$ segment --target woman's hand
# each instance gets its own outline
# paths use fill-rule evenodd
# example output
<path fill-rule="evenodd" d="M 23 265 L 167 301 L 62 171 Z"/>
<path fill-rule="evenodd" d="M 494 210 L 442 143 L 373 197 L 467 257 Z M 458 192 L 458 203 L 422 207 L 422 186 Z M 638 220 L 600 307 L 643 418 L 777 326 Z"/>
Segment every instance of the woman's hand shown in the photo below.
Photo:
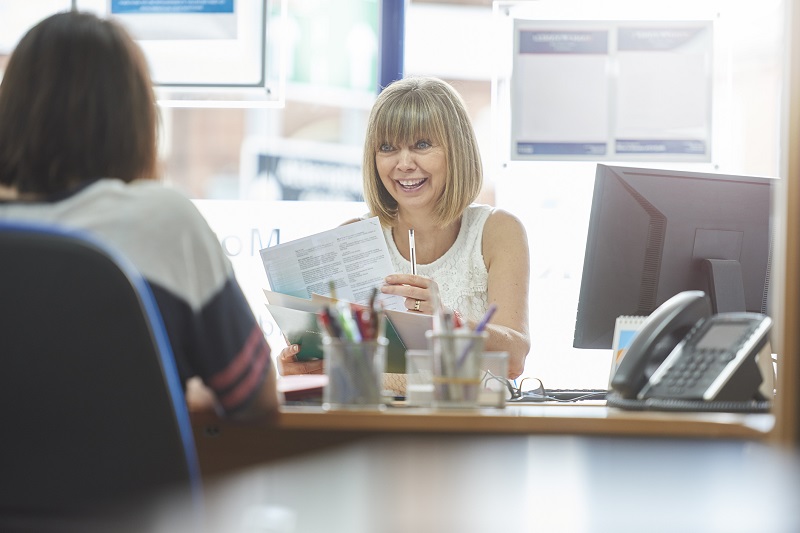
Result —
<path fill-rule="evenodd" d="M 297 354 L 299 351 L 299 345 L 295 345 L 288 346 L 281 351 L 277 360 L 277 366 L 281 375 L 312 374 L 322 374 L 324 371 L 323 359 L 319 359 L 304 361 L 297 361 Z"/>
<path fill-rule="evenodd" d="M 407 310 L 429 314 L 433 314 L 436 308 L 441 306 L 438 285 L 431 279 L 417 275 L 405 274 L 393 274 L 386 277 L 386 284 L 381 287 L 381 292 L 385 294 L 397 295 L 405 298 L 405 306 Z"/>

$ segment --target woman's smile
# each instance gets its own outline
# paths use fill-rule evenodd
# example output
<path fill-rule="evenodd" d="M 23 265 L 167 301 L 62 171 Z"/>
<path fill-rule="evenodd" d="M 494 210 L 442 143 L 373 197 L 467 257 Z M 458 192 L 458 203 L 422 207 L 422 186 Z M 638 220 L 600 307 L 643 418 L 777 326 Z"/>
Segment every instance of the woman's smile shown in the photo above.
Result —
<path fill-rule="evenodd" d="M 400 179 L 396 181 L 404 191 L 413 192 L 419 190 L 428 180 L 428 178 L 419 178 L 415 179 Z"/>

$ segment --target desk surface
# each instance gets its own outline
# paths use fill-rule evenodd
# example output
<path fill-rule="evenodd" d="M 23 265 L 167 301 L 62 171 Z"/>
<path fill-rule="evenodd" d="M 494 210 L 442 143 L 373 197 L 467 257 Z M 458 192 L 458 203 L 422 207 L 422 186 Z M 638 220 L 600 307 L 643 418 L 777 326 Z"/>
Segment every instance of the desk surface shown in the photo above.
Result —
<path fill-rule="evenodd" d="M 542 404 L 508 405 L 504 409 L 486 408 L 475 410 L 436 410 L 421 408 L 389 407 L 383 411 L 345 411 L 327 412 L 317 407 L 283 407 L 278 423 L 280 427 L 290 429 L 387 432 L 510 433 L 653 436 L 676 437 L 713 437 L 759 439 L 766 437 L 773 428 L 774 416 L 770 414 L 692 413 L 625 411 L 606 407 L 602 402 L 590 403 Z"/>
<path fill-rule="evenodd" d="M 325 411 L 320 407 L 304 407 L 284 406 L 275 422 L 270 424 L 245 424 L 221 420 L 211 413 L 192 413 L 192 420 L 201 468 L 206 475 L 214 475 L 235 469 L 388 433 L 421 434 L 491 434 L 613 436 L 663 438 L 706 438 L 751 441 L 766 440 L 774 426 L 774 415 L 768 414 L 634 412 L 608 408 L 603 405 L 565 404 L 508 405 L 505 409 L 490 408 L 462 411 L 437 411 L 423 408 L 389 407 L 383 411 Z"/>
<path fill-rule="evenodd" d="M 680 533 L 800 532 L 800 470 L 797 458 L 760 443 L 742 440 L 650 439 L 563 435 L 393 434 L 382 433 L 354 442 L 249 468 L 208 484 L 209 531 L 230 531 L 231 524 L 253 515 L 262 518 L 262 531 L 350 533 L 395 532 L 551 532 Z"/>

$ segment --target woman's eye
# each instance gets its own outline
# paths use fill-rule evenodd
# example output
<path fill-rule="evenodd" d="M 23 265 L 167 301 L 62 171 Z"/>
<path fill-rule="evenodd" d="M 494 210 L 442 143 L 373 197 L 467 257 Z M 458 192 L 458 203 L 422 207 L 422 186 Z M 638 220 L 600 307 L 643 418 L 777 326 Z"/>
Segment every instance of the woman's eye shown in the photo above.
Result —
<path fill-rule="evenodd" d="M 432 146 L 430 142 L 422 140 L 423 141 L 418 141 L 416 144 L 416 148 L 419 149 L 426 149 L 431 147 Z"/>
<path fill-rule="evenodd" d="M 384 143 L 385 144 L 381 144 L 379 148 L 379 151 L 383 152 L 387 152 L 392 151 L 393 147 L 391 145 Z"/>

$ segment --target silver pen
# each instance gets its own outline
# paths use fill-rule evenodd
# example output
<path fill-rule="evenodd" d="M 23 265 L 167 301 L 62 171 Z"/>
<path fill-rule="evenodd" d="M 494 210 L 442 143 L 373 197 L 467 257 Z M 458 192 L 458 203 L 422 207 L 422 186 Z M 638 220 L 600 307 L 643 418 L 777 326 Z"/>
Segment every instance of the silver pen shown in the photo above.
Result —
<path fill-rule="evenodd" d="M 415 245 L 414 230 L 409 228 L 409 238 L 410 258 L 411 266 L 413 275 L 417 275 L 417 269 L 416 254 Z"/>

